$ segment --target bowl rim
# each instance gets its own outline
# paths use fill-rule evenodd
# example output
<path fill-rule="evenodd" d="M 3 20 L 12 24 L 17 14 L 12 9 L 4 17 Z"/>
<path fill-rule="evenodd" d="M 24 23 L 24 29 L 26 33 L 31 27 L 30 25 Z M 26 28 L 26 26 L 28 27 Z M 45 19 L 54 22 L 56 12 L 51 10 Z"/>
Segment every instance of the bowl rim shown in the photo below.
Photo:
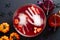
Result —
<path fill-rule="evenodd" d="M 24 6 L 22 6 L 15 10 L 13 17 L 14 20 L 14 16 L 18 13 L 15 12 L 17 12 L 19 8 L 29 5 L 33 5 L 38 7 L 40 10 L 41 8 L 41 10 L 44 14 L 45 18 L 43 19 L 45 20 L 44 23 L 44 28 L 43 27 L 42 31 L 41 30 L 38 34 L 29 36 L 22 33 L 15 27 L 14 23 L 13 22 L 13 26 L 17 32 L 21 35 L 25 37 L 35 37 L 40 34 L 43 33 L 41 32 L 45 29 L 46 25 L 46 17 L 45 13 L 42 8 L 37 5 L 32 3 L 27 3 L 29 4 L 24 4 Z"/>

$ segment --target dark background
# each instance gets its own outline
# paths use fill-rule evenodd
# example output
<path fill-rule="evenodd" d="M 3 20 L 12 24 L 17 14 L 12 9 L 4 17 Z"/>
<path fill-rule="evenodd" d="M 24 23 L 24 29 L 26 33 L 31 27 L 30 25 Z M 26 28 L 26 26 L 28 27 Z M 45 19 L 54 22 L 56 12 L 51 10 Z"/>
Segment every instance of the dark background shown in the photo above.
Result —
<path fill-rule="evenodd" d="M 0 0 L 0 25 L 2 22 L 6 22 L 10 24 L 10 31 L 8 33 L 4 34 L 0 32 L 0 37 L 4 35 L 10 36 L 9 35 L 11 34 L 9 33 L 16 32 L 13 26 L 12 22 L 12 18 L 14 13 L 17 8 L 23 6 L 25 4 L 32 3 L 37 4 L 37 2 L 38 0 L 4 0 Z M 27 38 L 20 35 L 20 39 L 23 40 L 60 40 L 60 28 L 57 28 L 55 32 L 54 32 L 52 27 L 51 29 L 48 25 L 48 22 L 47 25 L 44 31 L 39 35 L 33 38 Z M 60 10 L 60 7 L 56 8 L 55 8 L 53 12 L 55 13 L 58 12 L 59 8 Z M 58 4 L 60 1 L 60 0 L 53 0 L 55 4 Z M 39 0 L 40 1 L 41 1 L 43 0 Z"/>

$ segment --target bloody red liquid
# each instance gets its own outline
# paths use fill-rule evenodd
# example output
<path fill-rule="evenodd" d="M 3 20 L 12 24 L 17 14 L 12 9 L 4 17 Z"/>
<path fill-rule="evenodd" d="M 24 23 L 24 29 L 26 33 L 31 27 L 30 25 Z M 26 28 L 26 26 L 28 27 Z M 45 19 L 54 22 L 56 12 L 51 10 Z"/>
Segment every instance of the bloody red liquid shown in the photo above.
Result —
<path fill-rule="evenodd" d="M 22 35 L 22 36 L 29 37 L 34 37 L 41 33 L 45 27 L 46 22 L 46 18 L 44 12 L 41 8 L 34 4 L 28 4 L 30 5 L 26 5 L 19 8 L 15 11 L 13 18 L 13 24 L 18 33 Z M 44 21 L 43 22 L 40 26 L 35 26 L 38 24 L 34 25 L 28 22 L 28 20 L 29 18 L 32 22 L 33 24 L 34 22 L 31 18 L 25 11 L 28 10 L 28 12 L 30 13 L 32 12 L 29 12 L 30 10 L 27 9 L 33 7 L 32 6 L 37 9 L 35 11 L 38 12 L 36 14 L 40 16 L 38 17 L 42 17 L 40 18 Z M 20 21 L 21 23 L 21 21 L 18 16 L 21 14 L 22 13 L 26 16 L 26 20 L 27 23 L 28 24 L 24 25 L 19 24 Z M 35 15 L 34 11 L 34 10 L 32 10 L 34 15 Z M 25 21 L 25 20 L 22 20 L 22 22 Z M 37 20 L 39 24 L 41 21 L 40 22 Z M 38 11 L 36 11 L 37 10 L 38 8 Z M 17 19 L 16 21 L 14 20 Z M 23 16 L 22 18 L 24 18 Z M 36 19 L 37 19 L 37 18 L 36 17 Z M 24 24 L 24 23 L 23 22 L 23 24 Z"/>

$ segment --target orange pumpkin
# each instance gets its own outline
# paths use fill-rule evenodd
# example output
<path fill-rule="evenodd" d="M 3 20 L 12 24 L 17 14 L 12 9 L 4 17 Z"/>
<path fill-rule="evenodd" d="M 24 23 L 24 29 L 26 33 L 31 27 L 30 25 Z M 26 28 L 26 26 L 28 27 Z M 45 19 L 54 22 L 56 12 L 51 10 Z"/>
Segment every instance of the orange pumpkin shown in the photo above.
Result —
<path fill-rule="evenodd" d="M 0 39 L 3 40 L 9 40 L 8 36 L 2 36 Z"/>
<path fill-rule="evenodd" d="M 19 40 L 20 39 L 18 34 L 15 32 L 14 32 L 10 34 L 10 40 Z"/>
<path fill-rule="evenodd" d="M 2 40 L 2 38 L 0 38 L 0 40 Z"/>
<path fill-rule="evenodd" d="M 9 24 L 7 23 L 2 23 L 0 26 L 0 31 L 4 33 L 7 33 L 9 30 Z"/>

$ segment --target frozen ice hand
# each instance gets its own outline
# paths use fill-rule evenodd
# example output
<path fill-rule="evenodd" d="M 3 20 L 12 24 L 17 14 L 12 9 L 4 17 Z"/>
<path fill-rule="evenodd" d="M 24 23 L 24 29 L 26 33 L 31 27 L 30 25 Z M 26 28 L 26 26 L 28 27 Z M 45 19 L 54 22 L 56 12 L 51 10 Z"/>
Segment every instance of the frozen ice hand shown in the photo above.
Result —
<path fill-rule="evenodd" d="M 35 15 L 33 16 L 34 24 L 34 25 L 39 26 L 41 25 L 43 21 L 40 17 L 39 15 Z"/>
<path fill-rule="evenodd" d="M 26 25 L 27 24 L 26 17 L 28 17 L 24 14 L 22 13 L 18 16 L 20 20 L 19 24 L 22 25 Z"/>
<path fill-rule="evenodd" d="M 39 16 L 41 15 L 36 14 L 40 12 L 39 11 L 36 7 L 35 9 L 32 5 L 31 9 L 30 7 L 27 8 L 29 9 L 25 11 L 30 17 L 34 22 L 33 22 L 29 19 L 28 18 L 28 22 L 36 26 L 41 26 L 42 23 L 43 25 L 43 19 Z M 31 14 L 32 14 L 32 15 L 31 16 Z"/>
<path fill-rule="evenodd" d="M 27 18 L 26 20 L 27 16 L 23 13 L 21 13 L 20 15 L 19 13 L 19 17 L 18 15 L 20 22 L 19 20 L 19 25 L 25 26 L 27 30 L 28 31 L 29 31 L 27 27 Z M 25 33 L 26 35 L 24 28 L 25 27 L 22 27 L 24 35 Z"/>

